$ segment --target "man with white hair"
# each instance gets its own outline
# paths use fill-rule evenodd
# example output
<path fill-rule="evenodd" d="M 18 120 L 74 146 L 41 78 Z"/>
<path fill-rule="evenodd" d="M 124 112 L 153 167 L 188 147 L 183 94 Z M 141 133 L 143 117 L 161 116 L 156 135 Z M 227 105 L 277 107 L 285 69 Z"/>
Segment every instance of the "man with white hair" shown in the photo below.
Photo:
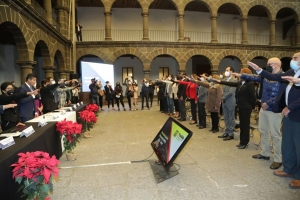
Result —
<path fill-rule="evenodd" d="M 258 129 L 261 135 L 261 150 L 260 154 L 253 155 L 252 158 L 257 159 L 269 160 L 271 152 L 270 143 L 271 138 L 272 138 L 274 153 L 274 162 L 271 164 L 270 169 L 279 169 L 282 165 L 282 157 L 281 148 L 282 138 L 280 130 L 281 127 L 282 115 L 281 113 L 276 113 L 272 111 L 275 100 L 278 93 L 279 92 L 280 82 L 276 81 L 270 81 L 262 77 L 256 75 L 244 74 L 239 74 L 235 73 L 234 75 L 244 80 L 249 81 L 257 82 L 263 85 L 262 97 L 261 102 L 261 108 L 259 114 L 259 118 Z M 279 58 L 274 57 L 269 59 L 267 63 L 266 70 L 273 74 L 282 74 L 281 63 Z"/>
<path fill-rule="evenodd" d="M 293 188 L 300 189 L 300 124 L 300 83 L 300 52 L 294 54 L 290 63 L 290 69 L 284 73 L 278 74 L 272 74 L 265 71 L 252 62 L 248 62 L 248 65 L 252 67 L 259 74 L 263 77 L 272 80 L 281 82 L 278 94 L 276 97 L 275 102 L 273 106 L 273 112 L 281 112 L 283 116 L 282 125 L 282 155 L 283 167 L 284 167 L 282 171 L 273 171 L 274 175 L 282 177 L 294 177 L 294 180 L 288 185 Z"/>

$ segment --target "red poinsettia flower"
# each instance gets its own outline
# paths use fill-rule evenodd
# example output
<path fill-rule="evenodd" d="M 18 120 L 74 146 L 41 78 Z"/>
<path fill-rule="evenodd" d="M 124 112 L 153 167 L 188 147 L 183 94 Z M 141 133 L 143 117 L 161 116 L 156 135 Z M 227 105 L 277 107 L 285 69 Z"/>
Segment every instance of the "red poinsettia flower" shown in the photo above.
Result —
<path fill-rule="evenodd" d="M 88 104 L 90 105 L 86 106 L 86 110 L 93 112 L 97 112 L 99 110 L 99 106 L 98 108 L 97 104 Z"/>
<path fill-rule="evenodd" d="M 79 112 L 80 116 L 80 117 L 84 122 L 91 123 L 95 123 L 97 122 L 97 118 L 94 112 L 87 110 L 83 110 L 85 111 Z"/>

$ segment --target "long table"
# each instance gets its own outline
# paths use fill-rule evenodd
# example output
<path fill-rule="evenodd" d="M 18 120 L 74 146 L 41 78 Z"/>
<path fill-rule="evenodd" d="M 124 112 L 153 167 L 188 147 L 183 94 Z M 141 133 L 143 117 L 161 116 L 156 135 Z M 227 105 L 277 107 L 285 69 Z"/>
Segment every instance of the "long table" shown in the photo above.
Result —
<path fill-rule="evenodd" d="M 17 154 L 23 152 L 23 153 L 35 151 L 42 151 L 47 152 L 51 156 L 55 155 L 59 159 L 62 155 L 61 139 L 60 134 L 56 130 L 56 122 L 65 119 L 75 121 L 79 121 L 79 112 L 85 109 L 86 105 L 82 105 L 77 108 L 73 110 L 76 112 L 67 112 L 62 116 L 61 113 L 53 113 L 47 114 L 52 116 L 57 115 L 61 115 L 57 118 L 52 120 L 47 120 L 47 124 L 42 127 L 38 127 L 39 118 L 36 118 L 25 123 L 26 127 L 33 126 L 35 132 L 27 138 L 20 137 L 14 138 L 15 144 L 3 150 L 0 150 L 0 200 L 14 200 L 21 199 L 22 191 L 17 192 L 20 185 L 13 180 L 12 175 L 12 169 L 11 164 L 16 163 L 19 157 Z"/>

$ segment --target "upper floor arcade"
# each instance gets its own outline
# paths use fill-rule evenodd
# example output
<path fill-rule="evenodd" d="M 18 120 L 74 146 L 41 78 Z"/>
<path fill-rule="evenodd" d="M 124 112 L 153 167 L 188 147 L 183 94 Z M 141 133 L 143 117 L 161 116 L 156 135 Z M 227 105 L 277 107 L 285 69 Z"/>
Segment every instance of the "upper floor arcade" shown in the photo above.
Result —
<path fill-rule="evenodd" d="M 300 24 L 299 20 L 300 6 L 300 2 L 295 0 L 289 1 L 265 0 L 252 1 L 242 0 L 219 0 L 213 1 L 205 0 L 201 1 L 191 0 L 150 0 L 146 1 L 140 0 L 108 0 L 96 1 L 78 0 L 76 6 L 76 19 L 80 22 L 83 27 L 83 41 L 100 41 L 104 40 L 125 41 L 139 41 L 143 40 L 175 42 L 192 42 L 242 44 L 267 45 L 282 45 L 287 46 L 296 45 L 300 45 Z"/>

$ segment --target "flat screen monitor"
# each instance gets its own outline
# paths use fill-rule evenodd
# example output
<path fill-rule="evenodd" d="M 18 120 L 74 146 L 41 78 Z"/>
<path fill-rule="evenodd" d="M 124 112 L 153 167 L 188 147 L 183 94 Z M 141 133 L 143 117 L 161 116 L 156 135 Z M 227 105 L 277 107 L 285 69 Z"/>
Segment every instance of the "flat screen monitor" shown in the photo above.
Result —
<path fill-rule="evenodd" d="M 159 132 L 151 143 L 151 145 L 154 151 L 167 172 L 173 163 L 176 158 L 187 143 L 191 137 L 193 133 L 188 129 L 182 125 L 182 124 L 170 117 L 168 119 L 160 130 Z"/>

